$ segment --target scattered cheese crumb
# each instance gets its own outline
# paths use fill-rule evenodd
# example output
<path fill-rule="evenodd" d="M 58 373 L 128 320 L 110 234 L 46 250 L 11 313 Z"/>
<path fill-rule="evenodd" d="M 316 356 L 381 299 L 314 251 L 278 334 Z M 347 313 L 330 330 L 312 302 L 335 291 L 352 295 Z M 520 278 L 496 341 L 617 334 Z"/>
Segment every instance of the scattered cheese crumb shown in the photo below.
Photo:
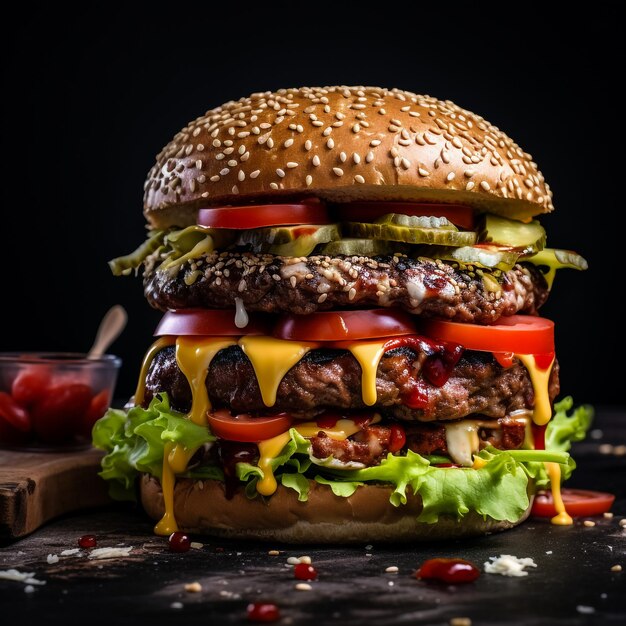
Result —
<path fill-rule="evenodd" d="M 614 455 L 621 456 L 622 456 L 626 455 L 626 445 L 617 445 L 619 446 L 615 446 L 613 451 Z"/>
<path fill-rule="evenodd" d="M 306 583 L 299 583 L 295 585 L 295 589 L 301 591 L 308 591 L 312 590 L 312 586 L 310 584 Z"/>
<path fill-rule="evenodd" d="M 602 454 L 612 454 L 614 448 L 612 444 L 604 443 L 606 444 L 601 444 L 598 449 L 601 455 Z"/>
<path fill-rule="evenodd" d="M 392 580 L 388 581 L 388 585 L 389 587 L 393 587 L 394 585 L 394 581 L 390 581 Z"/>
<path fill-rule="evenodd" d="M 372 554 L 370 553 L 366 553 L 365 556 L 368 557 L 372 557 Z"/>
<path fill-rule="evenodd" d="M 300 562 L 299 558 L 295 557 L 288 557 L 287 562 L 287 564 L 292 565 L 296 565 L 300 563 Z"/>
<path fill-rule="evenodd" d="M 240 599 L 241 595 L 237 593 L 231 592 L 233 591 L 224 590 L 220 590 L 219 593 L 220 596 L 225 597 L 236 599 Z"/>
<path fill-rule="evenodd" d="M 108 548 L 110 547 L 99 548 L 92 550 L 89 555 L 89 559 L 93 560 L 94 559 L 100 560 L 103 559 L 108 559 L 129 556 L 134 546 L 128 547 Z"/>
<path fill-rule="evenodd" d="M 620 527 L 626 527 L 626 517 L 625 519 L 621 519 L 619 522 Z"/>
<path fill-rule="evenodd" d="M 299 562 L 303 564 L 308 564 L 309 566 L 312 562 L 312 561 L 310 556 L 302 556 L 300 557 L 299 558 Z"/>
<path fill-rule="evenodd" d="M 621 572 L 622 570 L 622 566 L 619 564 L 617 564 L 613 566 L 612 565 L 611 570 L 613 572 Z"/>
<path fill-rule="evenodd" d="M 582 614 L 591 614 L 595 613 L 595 608 L 590 606 L 582 605 L 577 605 L 576 608 L 577 612 L 581 613 Z"/>
<path fill-rule="evenodd" d="M 34 572 L 26 573 L 28 572 L 20 572 L 15 569 L 6 570 L 0 571 L 0 579 L 9 580 L 19 582 L 23 582 L 27 584 L 36 585 L 43 585 L 47 582 L 38 580 L 34 578 L 35 574 Z"/>
<path fill-rule="evenodd" d="M 80 548 L 73 548 L 75 549 L 71 549 L 63 550 L 60 554 L 60 556 L 71 556 L 76 554 L 80 552 Z"/>
<path fill-rule="evenodd" d="M 589 432 L 591 440 L 592 439 L 596 439 L 597 440 L 602 438 L 604 434 L 602 430 L 598 429 L 594 429 Z"/>
<path fill-rule="evenodd" d="M 472 622 L 470 618 L 466 617 L 455 617 L 450 619 L 450 623 L 449 621 L 450 626 L 471 626 Z"/>
<path fill-rule="evenodd" d="M 593 521 L 589 520 L 584 520 L 583 525 L 586 527 L 593 527 L 597 524 Z"/>
<path fill-rule="evenodd" d="M 183 603 L 181 602 L 174 602 L 170 604 L 170 607 L 173 609 L 182 609 L 183 607 Z"/>
<path fill-rule="evenodd" d="M 278 556 L 280 553 L 280 551 L 276 550 L 269 550 L 268 553 L 268 555 L 273 556 Z"/>
<path fill-rule="evenodd" d="M 35 587 L 34 586 L 29 584 L 24 587 L 24 592 L 27 593 L 32 593 L 35 591 Z"/>
<path fill-rule="evenodd" d="M 532 558 L 521 558 L 511 555 L 502 555 L 498 557 L 490 557 L 491 561 L 484 562 L 485 573 L 498 574 L 505 576 L 518 577 L 527 576 L 528 572 L 523 570 L 527 567 L 538 567 Z"/>
<path fill-rule="evenodd" d="M 191 548 L 196 549 L 202 549 L 204 546 L 204 544 L 199 542 L 191 542 L 190 545 Z"/>
<path fill-rule="evenodd" d="M 202 587 L 200 583 L 196 581 L 197 582 L 189 583 L 184 585 L 184 588 L 186 592 L 196 593 L 202 591 Z"/>
<path fill-rule="evenodd" d="M 369 544 L 365 546 L 366 551 L 367 550 L 371 550 L 373 549 L 373 545 L 371 544 Z"/>
<path fill-rule="evenodd" d="M 390 566 L 385 569 L 386 574 L 387 573 L 397 573 L 399 570 L 400 569 L 396 566 Z"/>
<path fill-rule="evenodd" d="M 603 514 L 604 518 L 608 519 L 612 519 L 614 515 L 612 512 L 604 512 Z"/>
<path fill-rule="evenodd" d="M 550 555 L 554 553 L 553 552 L 552 550 L 548 550 L 550 551 L 546 551 L 546 555 Z"/>
<path fill-rule="evenodd" d="M 50 564 L 54 564 L 59 562 L 59 556 L 55 554 L 48 554 L 47 557 L 47 563 Z"/>

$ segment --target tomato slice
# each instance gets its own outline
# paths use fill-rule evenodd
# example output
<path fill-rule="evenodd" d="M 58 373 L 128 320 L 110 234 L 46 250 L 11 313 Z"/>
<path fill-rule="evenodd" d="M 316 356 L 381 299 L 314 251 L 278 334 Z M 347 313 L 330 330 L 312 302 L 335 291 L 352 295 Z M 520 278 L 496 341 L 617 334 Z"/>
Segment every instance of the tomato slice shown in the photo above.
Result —
<path fill-rule="evenodd" d="M 245 229 L 282 225 L 315 224 L 330 224 L 327 208 L 324 204 L 312 202 L 295 204 L 272 204 L 224 207 L 212 207 L 199 210 L 197 221 L 198 225 L 214 228 Z"/>
<path fill-rule="evenodd" d="M 515 315 L 500 318 L 496 324 L 485 326 L 435 320 L 426 320 L 420 321 L 420 328 L 427 337 L 443 341 L 457 343 L 470 350 L 492 352 L 542 355 L 539 361 L 543 363 L 552 360 L 542 356 L 554 354 L 554 323 L 547 319 L 535 316 L 525 315 Z"/>
<path fill-rule="evenodd" d="M 174 335 L 179 336 L 228 336 L 259 335 L 268 334 L 270 326 L 267 319 L 261 314 L 250 315 L 248 324 L 242 328 L 235 326 L 235 310 L 180 309 L 180 310 L 166 312 L 154 332 L 154 336 Z"/>
<path fill-rule="evenodd" d="M 337 311 L 318 312 L 308 315 L 291 315 L 281 316 L 273 331 L 275 337 L 288 340 L 307 341 L 340 341 L 350 339 L 366 339 L 415 334 L 416 331 L 412 316 L 402 311 L 393 309 L 373 309 L 369 310 Z"/>
<path fill-rule="evenodd" d="M 50 372 L 47 365 L 33 365 L 22 370 L 18 373 L 12 384 L 11 394 L 16 402 L 23 406 L 29 407 L 45 395 L 50 384 L 51 378 Z"/>
<path fill-rule="evenodd" d="M 27 410 L 18 404 L 15 399 L 5 392 L 0 392 L 0 420 L 2 420 L 12 427 L 22 432 L 29 432 L 31 428 L 31 421 Z"/>
<path fill-rule="evenodd" d="M 211 431 L 218 437 L 228 440 L 242 442 L 258 442 L 275 437 L 287 431 L 291 426 L 293 419 L 284 413 L 275 416 L 253 417 L 248 414 L 240 414 L 233 416 L 226 408 L 208 413 L 208 420 Z"/>
<path fill-rule="evenodd" d="M 562 490 L 562 495 L 565 507 L 569 515 L 575 517 L 599 515 L 605 512 L 609 511 L 615 499 L 614 495 L 610 493 L 566 488 Z M 532 509 L 531 514 L 538 517 L 552 517 L 557 515 L 551 492 L 541 492 L 535 497 Z"/>
<path fill-rule="evenodd" d="M 385 214 L 395 213 L 413 216 L 427 216 L 444 217 L 454 224 L 468 230 L 473 230 L 475 225 L 474 212 L 472 208 L 460 205 L 437 204 L 402 202 L 354 202 L 337 206 L 336 210 L 339 220 L 344 221 L 371 222 Z"/>

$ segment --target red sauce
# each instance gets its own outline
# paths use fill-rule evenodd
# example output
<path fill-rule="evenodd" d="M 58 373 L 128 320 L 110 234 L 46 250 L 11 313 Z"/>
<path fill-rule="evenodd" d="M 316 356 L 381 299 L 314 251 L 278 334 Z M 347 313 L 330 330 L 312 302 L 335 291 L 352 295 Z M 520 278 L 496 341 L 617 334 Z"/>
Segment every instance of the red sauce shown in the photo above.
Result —
<path fill-rule="evenodd" d="M 318 578 L 318 573 L 312 565 L 303 563 L 295 564 L 294 571 L 294 576 L 296 579 L 308 581 L 314 580 Z"/>
<path fill-rule="evenodd" d="M 191 542 L 189 537 L 186 533 L 177 531 L 171 534 L 168 539 L 169 549 L 172 552 L 183 553 L 189 551 L 191 546 Z"/>
<path fill-rule="evenodd" d="M 79 547 L 85 549 L 92 548 L 96 547 L 97 543 L 96 536 L 94 535 L 86 535 L 78 538 L 78 543 Z"/>
<path fill-rule="evenodd" d="M 433 464 L 434 467 L 443 468 L 458 468 L 463 466 L 454 463 L 448 462 L 450 463 L 439 463 Z"/>
<path fill-rule="evenodd" d="M 532 423 L 532 431 L 534 443 L 535 450 L 545 450 L 545 433 L 547 425 L 539 425 Z"/>
<path fill-rule="evenodd" d="M 554 353 L 550 353 L 546 354 L 538 354 L 534 355 L 536 364 L 539 369 L 543 370 L 547 370 L 553 362 L 555 356 Z"/>
<path fill-rule="evenodd" d="M 259 457 L 258 446 L 254 443 L 247 443 L 219 439 L 219 456 L 224 472 L 225 494 L 227 499 L 232 499 L 238 486 L 241 484 L 239 479 L 236 474 L 236 466 L 238 462 L 247 463 L 253 465 L 257 464 Z"/>
<path fill-rule="evenodd" d="M 388 448 L 389 452 L 395 453 L 403 449 L 406 443 L 406 434 L 404 428 L 399 424 L 392 424 L 390 428 L 390 440 Z"/>
<path fill-rule="evenodd" d="M 480 575 L 480 570 L 472 563 L 464 559 L 452 558 L 434 558 L 424 562 L 414 575 L 417 578 L 432 581 L 436 581 L 451 584 L 474 582 Z"/>
<path fill-rule="evenodd" d="M 510 368 L 513 364 L 514 358 L 514 352 L 493 352 L 493 356 L 498 363 L 504 368 L 506 369 Z"/>
<path fill-rule="evenodd" d="M 421 379 L 418 379 L 416 385 L 411 392 L 403 397 L 404 404 L 412 409 L 422 409 L 428 406 L 428 394 L 426 386 Z"/>
<path fill-rule="evenodd" d="M 325 413 L 315 419 L 318 426 L 322 429 L 331 429 L 335 427 L 337 422 L 340 418 L 340 416 L 336 414 L 330 413 Z"/>
<path fill-rule="evenodd" d="M 271 603 L 262 603 L 252 603 L 247 606 L 247 620 L 254 622 L 266 622 L 264 623 L 274 622 L 280 619 L 280 612 L 277 606 Z"/>

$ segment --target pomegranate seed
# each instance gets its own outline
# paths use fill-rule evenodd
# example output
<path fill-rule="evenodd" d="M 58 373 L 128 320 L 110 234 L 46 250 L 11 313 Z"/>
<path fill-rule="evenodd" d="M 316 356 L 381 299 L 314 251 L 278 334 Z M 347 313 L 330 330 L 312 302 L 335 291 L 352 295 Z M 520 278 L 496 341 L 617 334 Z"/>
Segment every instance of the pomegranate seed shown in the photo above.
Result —
<path fill-rule="evenodd" d="M 79 547 L 84 549 L 96 547 L 97 543 L 96 536 L 94 535 L 86 535 L 78 538 L 78 543 Z"/>
<path fill-rule="evenodd" d="M 300 563 L 294 566 L 294 575 L 296 579 L 308 581 L 317 579 L 318 575 L 317 571 L 311 564 Z"/>
<path fill-rule="evenodd" d="M 169 537 L 168 541 L 169 545 L 169 550 L 172 552 L 176 552 L 181 553 L 189 551 L 191 546 L 191 542 L 189 536 L 182 532 L 173 532 Z"/>
<path fill-rule="evenodd" d="M 280 613 L 278 608 L 275 604 L 267 603 L 252 603 L 247 606 L 247 617 L 249 621 L 258 622 L 274 622 L 280 619 Z"/>
<path fill-rule="evenodd" d="M 449 558 L 436 558 L 425 561 L 420 568 L 415 574 L 415 578 L 442 582 L 450 584 L 461 583 L 467 583 L 475 581 L 480 575 L 480 570 L 472 563 L 463 559 Z"/>

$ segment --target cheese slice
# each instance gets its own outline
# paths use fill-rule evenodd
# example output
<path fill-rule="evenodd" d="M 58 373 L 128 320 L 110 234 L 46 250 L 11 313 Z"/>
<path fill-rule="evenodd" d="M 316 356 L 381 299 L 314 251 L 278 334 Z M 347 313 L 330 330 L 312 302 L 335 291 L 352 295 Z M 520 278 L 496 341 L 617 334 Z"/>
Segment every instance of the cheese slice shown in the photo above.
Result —
<path fill-rule="evenodd" d="M 552 415 L 552 410 L 548 390 L 550 375 L 554 362 L 554 358 L 547 369 L 542 369 L 537 366 L 535 356 L 531 354 L 515 354 L 515 357 L 521 361 L 528 371 L 533 387 L 535 400 L 534 401 L 533 420 L 536 425 L 544 425 L 548 423 Z"/>
<path fill-rule="evenodd" d="M 134 396 L 134 403 L 137 407 L 144 403 L 145 396 L 145 384 L 148 371 L 151 364 L 156 354 L 164 348 L 175 344 L 175 338 L 170 336 L 164 336 L 155 341 L 145 354 L 142 364 L 139 377 L 138 382 Z"/>
<path fill-rule="evenodd" d="M 286 373 L 306 355 L 312 349 L 316 348 L 319 344 L 308 342 L 287 341 L 266 336 L 244 336 L 239 341 L 239 345 L 250 361 L 254 369 L 265 406 L 270 407 L 274 406 L 279 385 Z"/>
<path fill-rule="evenodd" d="M 236 341 L 232 338 L 224 337 L 212 337 L 182 336 L 176 340 L 176 358 L 178 366 L 187 379 L 192 391 L 192 406 L 188 416 L 197 425 L 207 425 L 207 414 L 211 407 L 206 386 L 206 378 L 210 364 L 217 352 L 232 345 L 236 345 Z"/>
<path fill-rule="evenodd" d="M 380 341 L 356 341 L 347 348 L 359 363 L 361 367 L 362 373 L 361 385 L 362 389 L 362 398 L 365 405 L 370 406 L 375 405 L 377 398 L 376 381 L 378 365 L 385 351 L 384 347 L 388 340 L 388 338 Z"/>

